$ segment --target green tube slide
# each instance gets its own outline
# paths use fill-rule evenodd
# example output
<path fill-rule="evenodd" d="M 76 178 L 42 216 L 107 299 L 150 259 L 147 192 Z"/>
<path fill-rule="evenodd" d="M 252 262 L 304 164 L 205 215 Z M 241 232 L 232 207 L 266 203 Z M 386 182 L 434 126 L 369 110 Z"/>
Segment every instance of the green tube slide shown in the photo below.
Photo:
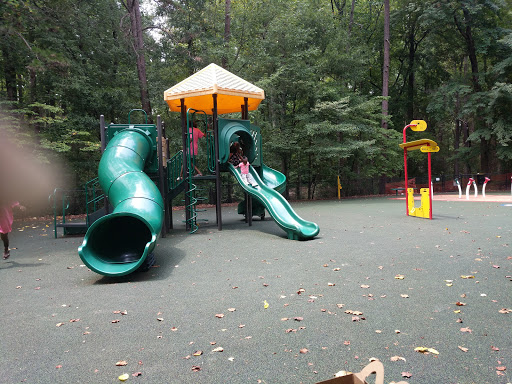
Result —
<path fill-rule="evenodd" d="M 108 276 L 119 276 L 126 275 L 135 271 L 142 266 L 154 248 L 163 223 L 164 211 L 164 204 L 161 194 L 154 182 L 143 172 L 146 160 L 151 157 L 152 145 L 152 139 L 143 131 L 136 128 L 129 128 L 119 132 L 111 139 L 102 156 L 98 170 L 100 186 L 114 208 L 112 213 L 97 220 L 89 227 L 82 244 L 78 249 L 79 254 L 84 264 L 97 273 Z"/>
<path fill-rule="evenodd" d="M 244 190 L 263 204 L 267 210 L 281 228 L 286 232 L 289 239 L 298 240 L 304 240 L 314 238 L 319 232 L 319 227 L 316 223 L 304 220 L 294 211 L 286 199 L 280 193 L 270 186 L 268 186 L 265 182 L 269 183 L 269 180 L 275 180 L 275 184 L 279 185 L 281 177 L 285 177 L 281 173 L 268 167 L 264 166 L 264 177 L 265 181 L 260 178 L 257 171 L 250 165 L 250 173 L 258 185 L 255 187 L 247 185 L 243 182 L 239 169 L 235 168 L 232 164 L 228 164 L 230 171 L 235 177 Z"/>

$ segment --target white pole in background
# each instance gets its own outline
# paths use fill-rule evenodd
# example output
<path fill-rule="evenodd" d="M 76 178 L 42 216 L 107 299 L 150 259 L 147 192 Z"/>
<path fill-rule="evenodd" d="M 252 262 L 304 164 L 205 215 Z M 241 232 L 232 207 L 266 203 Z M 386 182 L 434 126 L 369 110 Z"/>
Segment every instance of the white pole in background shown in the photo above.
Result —
<path fill-rule="evenodd" d="M 461 199 L 462 195 L 460 182 L 459 181 L 457 177 L 455 180 L 455 181 L 457 185 L 459 193 L 459 199 Z"/>
<path fill-rule="evenodd" d="M 471 176 L 468 181 L 468 185 L 466 187 L 466 200 L 469 200 L 469 190 L 471 189 L 471 185 L 472 183 L 475 187 L 475 197 L 479 196 L 478 195 L 478 194 L 475 183 L 475 178 L 474 180 Z"/>
<path fill-rule="evenodd" d="M 474 196 L 475 198 L 478 197 L 478 191 L 476 182 L 473 178 L 472 181 L 473 179 L 474 192 Z"/>
<path fill-rule="evenodd" d="M 489 179 L 491 178 L 485 177 L 484 186 L 483 184 L 482 190 L 482 194 L 485 199 L 485 191 L 487 183 L 491 180 Z"/>

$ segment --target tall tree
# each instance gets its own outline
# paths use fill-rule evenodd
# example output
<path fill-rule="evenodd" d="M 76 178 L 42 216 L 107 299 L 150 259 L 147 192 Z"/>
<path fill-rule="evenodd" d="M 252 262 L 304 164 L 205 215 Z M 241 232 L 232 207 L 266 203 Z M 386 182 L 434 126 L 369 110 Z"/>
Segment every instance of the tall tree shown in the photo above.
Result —
<path fill-rule="evenodd" d="M 389 82 L 390 60 L 390 4 L 389 0 L 384 0 L 384 30 L 383 53 L 383 61 L 382 84 L 382 94 L 383 98 L 382 103 L 382 111 L 383 119 L 381 124 L 382 128 L 388 128 L 388 123 L 386 119 L 388 115 L 389 105 L 388 99 L 389 93 Z"/>
<path fill-rule="evenodd" d="M 143 30 L 142 26 L 139 0 L 127 0 L 122 3 L 129 13 L 131 24 L 131 29 L 130 29 L 132 40 L 132 46 L 136 57 L 136 61 L 142 109 L 144 109 L 148 115 L 148 121 L 150 121 L 152 114 L 151 105 L 148 88 L 146 66 Z"/>
<path fill-rule="evenodd" d="M 225 0 L 225 14 L 224 35 L 224 43 L 226 47 L 227 48 L 229 44 L 231 35 L 231 0 Z M 222 66 L 223 68 L 227 68 L 227 58 L 225 54 L 224 54 L 222 58 Z"/>

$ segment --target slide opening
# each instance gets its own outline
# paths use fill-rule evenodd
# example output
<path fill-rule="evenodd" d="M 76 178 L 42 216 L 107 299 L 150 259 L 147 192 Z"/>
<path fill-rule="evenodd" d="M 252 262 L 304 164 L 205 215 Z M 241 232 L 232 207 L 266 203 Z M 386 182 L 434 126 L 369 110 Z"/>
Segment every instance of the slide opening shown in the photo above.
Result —
<path fill-rule="evenodd" d="M 147 244 L 152 241 L 152 234 L 150 229 L 146 223 L 139 218 L 133 216 L 112 214 L 104 217 L 93 224 L 87 236 L 87 247 L 82 247 L 81 254 L 82 260 L 92 269 L 99 273 L 110 275 L 123 275 L 135 271 L 142 263 L 147 255 Z"/>

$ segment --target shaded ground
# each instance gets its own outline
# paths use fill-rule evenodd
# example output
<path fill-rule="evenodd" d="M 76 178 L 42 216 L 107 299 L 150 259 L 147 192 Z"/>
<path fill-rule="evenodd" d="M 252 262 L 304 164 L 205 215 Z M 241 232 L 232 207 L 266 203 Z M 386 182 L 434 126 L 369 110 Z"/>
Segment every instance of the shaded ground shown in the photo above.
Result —
<path fill-rule="evenodd" d="M 18 223 L 11 236 L 12 256 L 8 261 L 0 261 L 0 278 L 2 317 L 0 374 L 2 383 L 116 383 L 120 374 L 129 373 L 129 383 L 313 383 L 330 378 L 337 370 L 359 371 L 372 356 L 380 359 L 385 365 L 385 383 L 402 380 L 402 373 L 409 373 L 408 383 L 509 383 L 512 351 L 512 297 L 511 205 L 491 202 L 434 202 L 434 221 L 405 216 L 404 200 L 374 198 L 292 204 L 301 217 L 319 223 L 321 235 L 313 241 L 302 242 L 287 240 L 283 231 L 270 219 L 247 226 L 236 213 L 236 207 L 223 208 L 224 227 L 222 232 L 216 230 L 214 208 L 202 213 L 211 223 L 202 225 L 194 236 L 186 233 L 180 220 L 183 212 L 174 212 L 176 230 L 160 240 L 156 249 L 157 265 L 148 272 L 108 279 L 84 268 L 76 252 L 82 237 L 54 238 L 49 222 Z M 439 355 L 414 352 L 416 346 L 437 349 Z M 126 366 L 115 366 L 125 360 Z"/>

